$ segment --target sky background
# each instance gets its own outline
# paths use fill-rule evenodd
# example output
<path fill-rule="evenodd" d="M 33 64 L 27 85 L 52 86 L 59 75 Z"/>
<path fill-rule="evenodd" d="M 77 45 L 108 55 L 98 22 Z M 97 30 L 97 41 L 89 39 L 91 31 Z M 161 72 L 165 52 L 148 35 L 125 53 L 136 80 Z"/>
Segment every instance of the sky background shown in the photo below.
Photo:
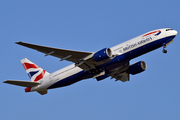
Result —
<path fill-rule="evenodd" d="M 25 93 L 23 87 L 15 86 L 3 83 L 6 79 L 23 80 L 29 80 L 29 78 L 20 62 L 20 59 L 27 58 L 46 70 L 51 73 L 72 63 L 64 61 L 60 63 L 59 59 L 51 56 L 45 57 L 42 53 L 14 44 L 18 41 L 22 41 L 42 45 L 67 49 L 93 52 L 106 47 L 112 47 L 125 41 L 149 31 L 162 28 L 172 28 L 180 32 L 180 18 L 179 14 L 180 10 L 180 0 L 101 0 L 12 0 L 0 0 L 0 48 L 1 54 L 0 71 L 1 75 L 0 90 L 0 120 L 16 120 L 49 119 L 54 120 L 58 119 L 63 120 L 141 120 L 180 120 L 180 72 L 179 70 L 180 66 L 179 62 L 180 58 L 180 40 L 179 33 L 176 37 L 174 42 L 167 47 L 168 53 L 163 55 L 162 48 L 156 50 L 132 60 L 131 63 L 142 60 L 146 62 L 148 69 L 144 72 L 131 77 L 129 82 L 122 83 L 121 81 L 115 82 L 115 79 L 106 78 L 106 79 L 98 82 L 94 79 L 90 79 L 84 80 L 67 87 L 59 88 L 48 91 L 48 94 L 42 96 L 36 92 L 29 93 Z"/>

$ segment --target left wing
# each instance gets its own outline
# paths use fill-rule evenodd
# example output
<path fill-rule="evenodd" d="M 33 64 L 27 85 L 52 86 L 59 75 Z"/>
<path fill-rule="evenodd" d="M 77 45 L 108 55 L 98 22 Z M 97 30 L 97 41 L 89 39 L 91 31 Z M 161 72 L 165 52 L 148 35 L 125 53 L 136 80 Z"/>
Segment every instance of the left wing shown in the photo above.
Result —
<path fill-rule="evenodd" d="M 108 59 L 101 62 L 97 62 L 92 59 L 94 54 L 94 52 L 89 52 L 77 51 L 62 49 L 57 48 L 49 47 L 38 45 L 22 42 L 17 42 L 15 43 L 32 49 L 33 49 L 46 54 L 44 55 L 46 56 L 50 55 L 56 57 L 57 57 L 61 59 L 61 61 L 64 60 L 70 61 L 75 63 L 75 65 L 79 67 L 85 71 L 87 71 L 91 69 L 95 69 L 95 67 L 104 63 L 105 63 L 111 59 Z"/>
<path fill-rule="evenodd" d="M 97 66 L 98 66 L 107 62 L 111 60 L 112 59 L 103 60 L 105 61 L 96 62 L 96 61 L 92 59 L 94 54 L 96 53 L 94 52 L 89 52 L 77 51 L 62 49 L 57 48 L 49 47 L 38 45 L 22 42 L 17 42 L 15 43 L 32 49 L 33 49 L 46 54 L 44 55 L 47 56 L 49 55 L 57 57 L 61 59 L 61 61 L 64 60 L 70 61 L 75 63 L 75 65 L 79 67 L 85 71 L 87 71 L 91 69 L 95 69 L 96 67 Z"/>
<path fill-rule="evenodd" d="M 54 56 L 62 59 L 61 60 L 61 61 L 64 60 L 70 61 L 76 63 L 80 61 L 82 59 L 92 54 L 92 52 L 85 52 L 77 51 L 62 49 L 50 47 L 42 46 L 28 43 L 22 42 L 17 42 L 15 43 L 32 49 L 33 49 L 46 54 L 45 55 L 45 56 L 52 55 L 50 56 Z"/>

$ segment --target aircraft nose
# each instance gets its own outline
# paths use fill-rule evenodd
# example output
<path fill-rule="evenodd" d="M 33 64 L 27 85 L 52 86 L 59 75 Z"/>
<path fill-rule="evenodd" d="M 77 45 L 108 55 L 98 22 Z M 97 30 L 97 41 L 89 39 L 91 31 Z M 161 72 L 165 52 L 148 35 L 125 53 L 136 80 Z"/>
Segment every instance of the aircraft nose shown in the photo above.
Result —
<path fill-rule="evenodd" d="M 173 30 L 174 35 L 177 35 L 178 32 L 175 30 Z"/>
<path fill-rule="evenodd" d="M 171 31 L 167 31 L 166 34 L 168 36 L 176 36 L 178 32 L 175 30 L 169 30 Z"/>

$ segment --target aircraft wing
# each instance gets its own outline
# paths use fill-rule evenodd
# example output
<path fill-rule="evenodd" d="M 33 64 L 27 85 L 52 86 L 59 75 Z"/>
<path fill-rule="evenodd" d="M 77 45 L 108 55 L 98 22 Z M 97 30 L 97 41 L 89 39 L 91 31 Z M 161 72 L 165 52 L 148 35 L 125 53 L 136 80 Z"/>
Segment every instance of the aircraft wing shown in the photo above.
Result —
<path fill-rule="evenodd" d="M 114 81 L 118 81 L 119 80 L 123 82 L 129 81 L 130 77 L 130 76 L 129 72 L 128 74 L 129 62 L 128 62 L 123 65 L 113 70 L 109 73 L 109 77 L 110 75 L 112 80 L 113 78 L 117 79 Z"/>
<path fill-rule="evenodd" d="M 91 52 L 87 52 L 77 51 L 62 49 L 57 48 L 49 47 L 38 45 L 28 43 L 22 42 L 17 42 L 15 43 L 32 49 L 33 49 L 46 54 L 44 55 L 46 56 L 50 55 L 56 57 L 57 57 L 61 59 L 61 61 L 64 60 L 70 61 L 75 63 L 79 63 L 82 59 L 83 60 L 87 58 L 88 60 L 89 56 L 88 58 L 89 55 L 91 57 L 93 53 Z"/>
<path fill-rule="evenodd" d="M 21 42 L 17 42 L 15 43 L 32 49 L 33 49 L 46 54 L 44 55 L 46 56 L 50 55 L 56 57 L 57 57 L 61 59 L 61 61 L 65 60 L 70 61 L 74 63 L 75 63 L 75 65 L 79 67 L 85 71 L 87 71 L 91 69 L 95 69 L 96 67 L 97 66 L 98 66 L 105 63 L 111 59 L 104 60 L 106 61 L 98 62 L 97 62 L 92 59 L 95 52 L 88 52 L 78 51 L 62 49 L 57 48 L 49 47 L 38 45 L 37 45 L 23 42 L 19 41 Z"/>

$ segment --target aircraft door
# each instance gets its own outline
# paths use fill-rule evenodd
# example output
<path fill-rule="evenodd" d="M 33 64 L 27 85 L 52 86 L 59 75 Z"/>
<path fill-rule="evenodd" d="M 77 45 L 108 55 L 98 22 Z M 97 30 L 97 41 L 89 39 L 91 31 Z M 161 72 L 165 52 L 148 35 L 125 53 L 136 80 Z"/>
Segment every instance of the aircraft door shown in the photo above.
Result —
<path fill-rule="evenodd" d="M 121 55 L 123 52 L 123 47 L 120 47 L 119 52 Z"/>
<path fill-rule="evenodd" d="M 126 43 L 126 47 L 128 47 L 130 45 L 130 41 L 127 41 Z"/>
<path fill-rule="evenodd" d="M 51 74 L 49 78 L 50 82 L 53 82 L 53 76 Z"/>

